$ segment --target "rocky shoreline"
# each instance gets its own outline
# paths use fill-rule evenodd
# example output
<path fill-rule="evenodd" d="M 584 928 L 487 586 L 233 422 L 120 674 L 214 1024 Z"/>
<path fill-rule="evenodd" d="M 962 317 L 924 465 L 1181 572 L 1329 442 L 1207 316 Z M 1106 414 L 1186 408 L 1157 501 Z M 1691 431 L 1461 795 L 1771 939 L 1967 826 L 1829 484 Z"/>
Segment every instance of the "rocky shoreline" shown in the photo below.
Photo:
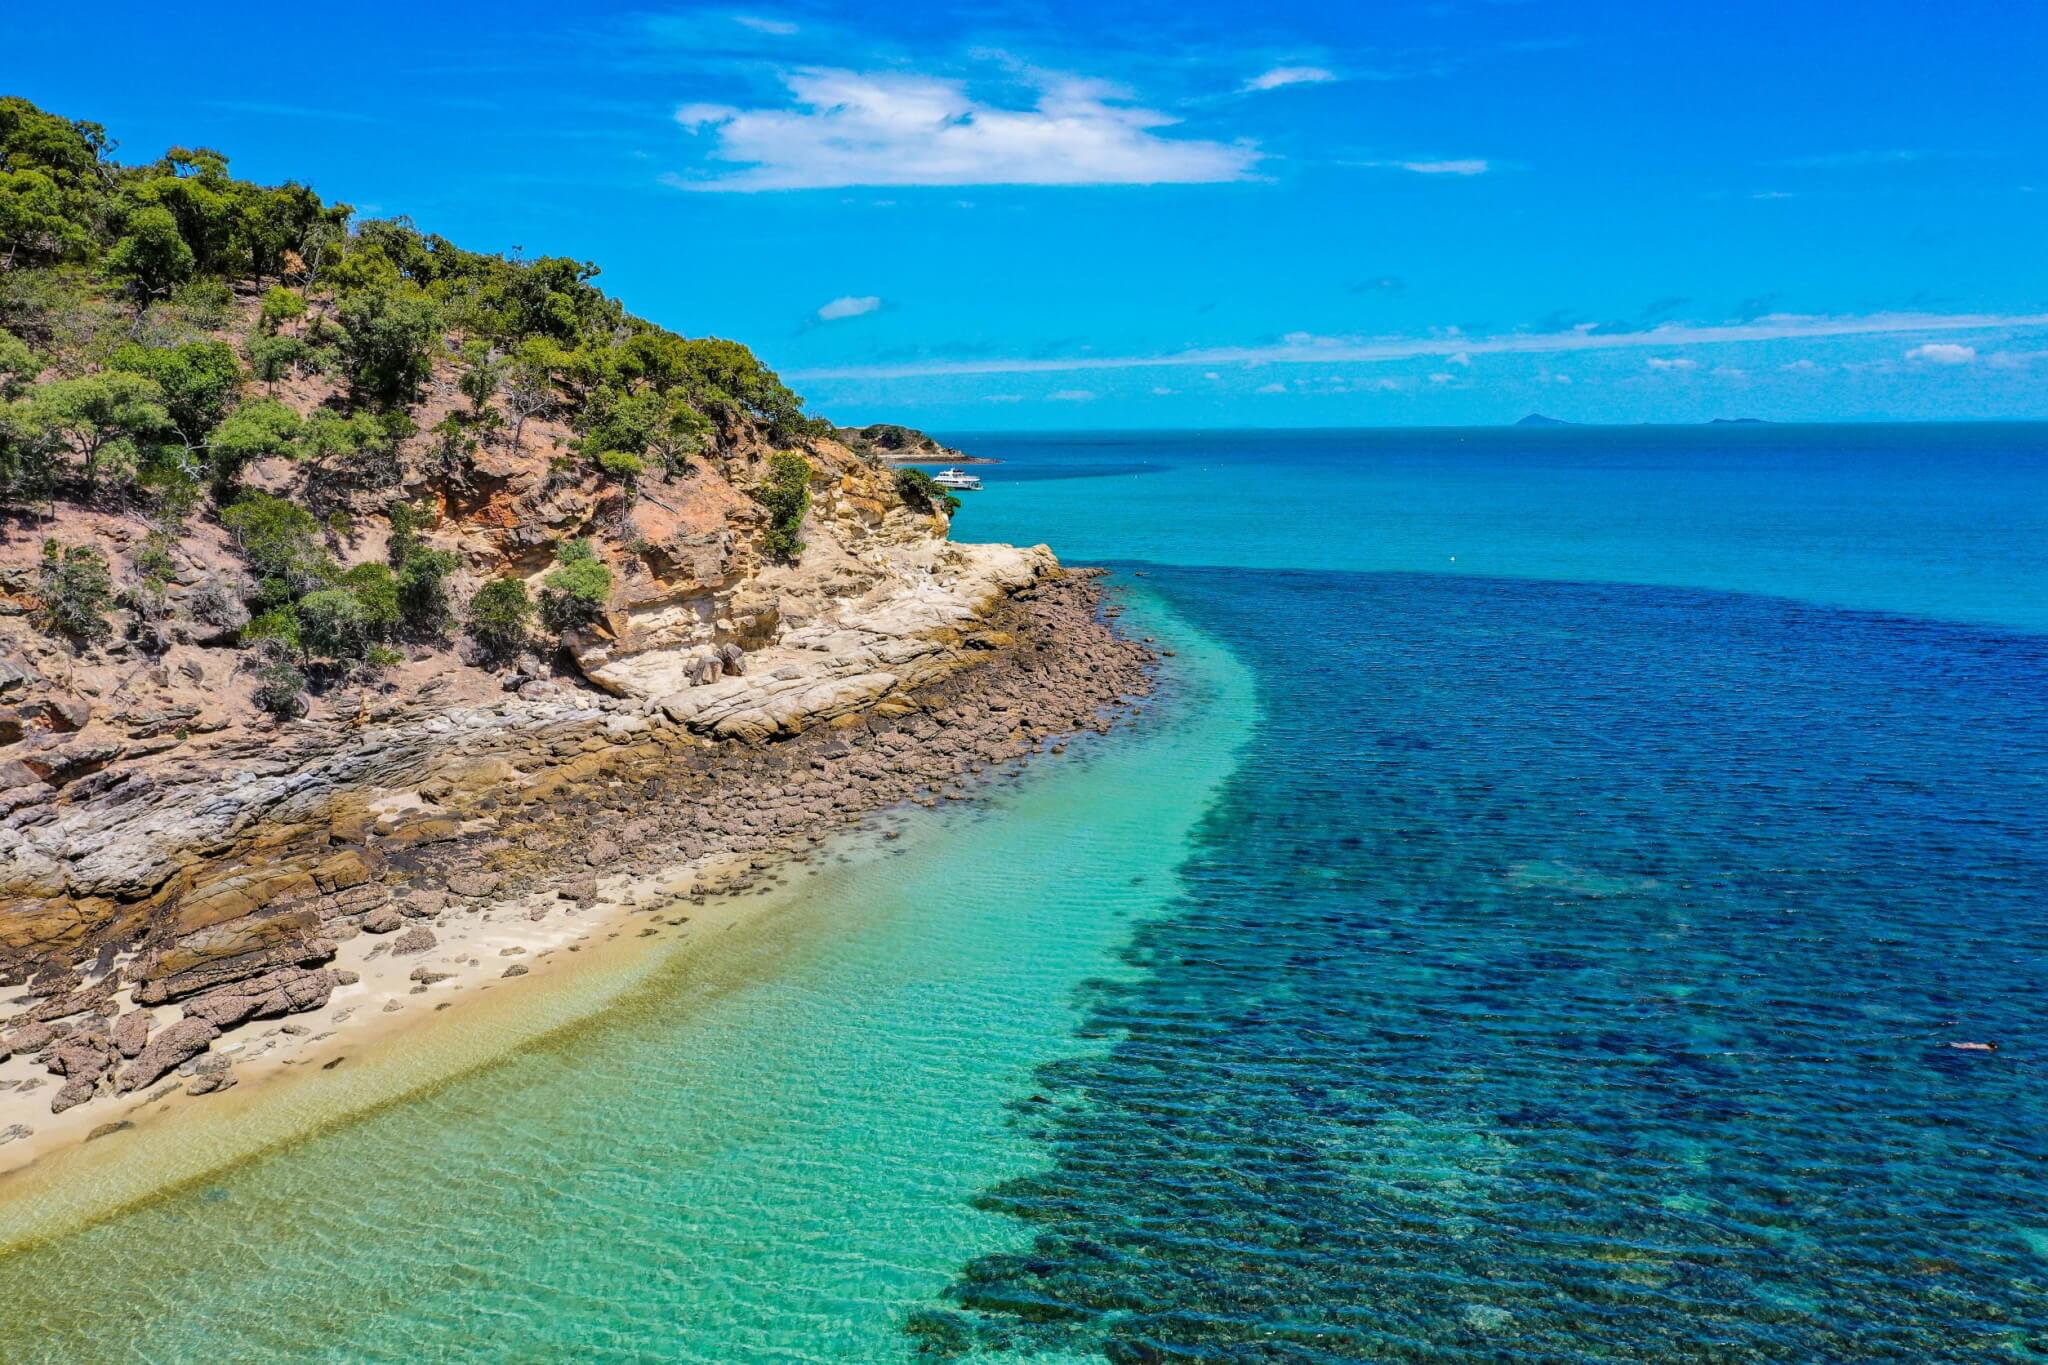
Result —
<path fill-rule="evenodd" d="M 987 776 L 1085 729 L 1101 730 L 1149 687 L 1155 652 L 1115 631 L 1096 574 L 1059 571 L 1048 553 L 1012 551 L 963 598 L 926 585 L 881 604 L 864 637 L 847 625 L 807 645 L 814 658 L 760 657 L 758 675 L 667 696 L 550 696 L 547 683 L 481 722 L 471 713 L 428 716 L 349 746 L 318 735 L 307 754 L 272 759 L 209 802 L 169 802 L 133 827 L 190 858 L 124 908 L 110 897 L 91 932 L 14 949 L 0 1049 L 0 1172 L 54 1149 L 126 1126 L 126 1114 L 175 1095 L 212 1095 L 237 1084 L 241 1064 L 260 1056 L 279 1062 L 409 1005 L 416 994 L 440 1009 L 463 987 L 515 978 L 558 947 L 571 952 L 626 889 L 683 917 L 712 898 L 766 890 L 775 866 L 875 810 L 961 797 Z M 99 895 L 122 884 L 114 863 L 95 869 L 88 854 L 69 874 Z M 96 854 L 149 865 L 132 844 Z M 169 815 L 224 823 L 202 834 Z M 893 640 L 894 660 L 874 657 Z"/>

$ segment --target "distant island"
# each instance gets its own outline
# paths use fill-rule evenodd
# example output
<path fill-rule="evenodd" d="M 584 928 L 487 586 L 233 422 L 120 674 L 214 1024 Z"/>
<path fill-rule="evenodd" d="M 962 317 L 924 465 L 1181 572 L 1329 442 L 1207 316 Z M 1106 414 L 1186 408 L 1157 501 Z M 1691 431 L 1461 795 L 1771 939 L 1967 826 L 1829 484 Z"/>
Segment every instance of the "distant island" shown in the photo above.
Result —
<path fill-rule="evenodd" d="M 1565 428 L 1605 424 L 1577 422 L 1554 418 L 1540 413 L 1530 413 L 1512 424 L 1515 428 Z M 1746 416 L 1737 418 L 1715 418 L 1700 424 L 1713 426 L 1758 425 L 1774 425 L 1767 419 Z M 1660 425 L 1651 423 L 1638 423 L 1637 425 Z"/>
<path fill-rule="evenodd" d="M 890 464 L 992 464 L 1001 462 L 991 457 L 973 456 L 946 446 L 924 432 L 900 424 L 876 423 L 861 428 L 838 428 L 833 433 L 834 439 L 859 454 Z"/>

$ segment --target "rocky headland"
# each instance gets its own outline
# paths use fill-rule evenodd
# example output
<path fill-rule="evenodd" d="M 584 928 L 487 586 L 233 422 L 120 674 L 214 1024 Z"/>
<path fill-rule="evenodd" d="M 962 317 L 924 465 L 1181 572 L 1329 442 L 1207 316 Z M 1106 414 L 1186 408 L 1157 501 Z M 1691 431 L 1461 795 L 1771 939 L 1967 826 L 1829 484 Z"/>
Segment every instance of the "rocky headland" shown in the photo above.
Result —
<path fill-rule="evenodd" d="M 103 130 L 0 97 L 0 171 L 55 186 L 48 221 L 0 223 L 0 1171 L 173 1095 L 218 1095 L 257 1057 L 278 1058 L 479 980 L 540 990 L 531 961 L 588 935 L 610 888 L 700 898 L 751 888 L 766 868 L 868 812 L 963 793 L 982 775 L 1109 720 L 1148 685 L 1149 650 L 1115 633 L 1094 576 L 1063 570 L 1049 548 L 953 544 L 946 497 L 899 461 L 967 458 L 904 426 L 832 427 L 737 342 L 683 336 L 631 315 L 593 285 L 594 265 L 471 253 L 400 220 L 363 222 L 303 187 L 235 180 L 218 152 L 180 148 L 141 165 L 116 165 Z"/>

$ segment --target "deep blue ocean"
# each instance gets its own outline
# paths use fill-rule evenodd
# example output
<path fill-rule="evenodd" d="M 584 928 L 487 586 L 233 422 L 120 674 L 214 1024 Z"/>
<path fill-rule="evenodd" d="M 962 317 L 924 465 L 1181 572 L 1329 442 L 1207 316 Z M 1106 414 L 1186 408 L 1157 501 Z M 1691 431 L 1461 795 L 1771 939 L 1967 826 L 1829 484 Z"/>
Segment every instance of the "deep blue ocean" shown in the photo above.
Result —
<path fill-rule="evenodd" d="M 1249 1361 L 2048 1359 L 2048 426 L 1925 426 L 952 436 L 991 464 L 954 523 L 957 540 L 1049 541 L 1069 563 L 1107 564 L 1124 626 L 1171 651 L 1143 716 L 965 807 L 903 813 L 894 840 L 858 840 L 808 869 L 711 953 L 668 957 L 661 937 L 558 1002 L 568 1022 L 495 1040 L 448 1014 L 471 1059 L 383 1099 L 354 1064 L 301 1087 L 302 1125 L 259 1157 L 0 1261 L 0 1360 Z"/>
<path fill-rule="evenodd" d="M 932 1341 L 1104 1353 L 1113 1360 L 1953 1358 L 2048 1354 L 2048 642 L 2048 434 L 2038 427 L 1621 430 L 962 440 L 1028 493 L 962 513 L 963 537 L 1027 535 L 1031 491 L 1071 477 L 1093 485 L 1092 513 L 1062 548 L 1120 560 L 1252 669 L 1261 701 L 1252 742 L 1194 840 L 1183 897 L 1126 948 L 1138 976 L 1093 994 L 1082 1033 L 1111 1045 L 1043 1070 L 1045 1171 L 986 1190 L 982 1201 L 1029 1224 L 1030 1246 L 974 1261 L 948 1291 L 957 1312 L 920 1322 Z"/>

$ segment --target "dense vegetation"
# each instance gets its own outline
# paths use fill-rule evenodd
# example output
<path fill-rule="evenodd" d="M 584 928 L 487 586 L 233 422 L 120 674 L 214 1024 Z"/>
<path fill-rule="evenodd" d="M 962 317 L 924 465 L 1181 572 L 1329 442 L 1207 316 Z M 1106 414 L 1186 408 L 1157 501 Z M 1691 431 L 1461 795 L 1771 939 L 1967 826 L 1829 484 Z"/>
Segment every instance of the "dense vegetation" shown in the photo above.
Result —
<path fill-rule="evenodd" d="M 687 473 L 691 460 L 751 430 L 784 447 L 831 431 L 742 344 L 713 338 L 686 338 L 629 315 L 595 286 L 596 267 L 563 257 L 517 259 L 465 250 L 404 220 L 363 220 L 298 183 L 264 186 L 232 176 L 227 158 L 207 148 L 173 148 L 154 161 L 122 165 L 101 125 L 68 120 L 13 97 L 0 98 L 0 515 L 24 525 L 45 521 L 64 503 L 145 516 L 158 563 L 200 517 L 223 527 L 248 563 L 248 583 L 214 609 L 227 619 L 245 612 L 279 710 L 289 710 L 306 671 L 376 669 L 399 641 L 439 639 L 458 616 L 445 591 L 454 561 L 420 542 L 425 513 L 401 501 L 382 509 L 393 527 L 387 562 L 342 564 L 346 496 L 399 488 L 399 448 L 422 434 L 412 415 L 430 378 L 455 366 L 463 402 L 425 433 L 440 458 L 457 467 L 488 441 L 519 446 L 534 419 L 560 419 L 577 434 L 567 461 L 621 489 Z M 53 540 L 45 552 L 43 620 L 54 633 L 89 641 L 114 591 L 103 556 Z M 585 543 L 564 544 L 537 611 L 550 631 L 586 625 L 601 612 L 610 576 Z M 498 653 L 518 647 L 536 609 L 525 593 L 493 585 L 461 615 L 472 635 Z M 809 466 L 795 454 L 779 460 L 760 495 L 770 511 L 769 554 L 795 555 Z M 302 463 L 304 495 L 289 502 L 245 485 L 250 466 L 279 456 Z M 330 395 L 307 416 L 277 397 L 279 387 L 319 377 Z M 142 560 L 124 603 L 144 610 L 153 588 Z"/>

